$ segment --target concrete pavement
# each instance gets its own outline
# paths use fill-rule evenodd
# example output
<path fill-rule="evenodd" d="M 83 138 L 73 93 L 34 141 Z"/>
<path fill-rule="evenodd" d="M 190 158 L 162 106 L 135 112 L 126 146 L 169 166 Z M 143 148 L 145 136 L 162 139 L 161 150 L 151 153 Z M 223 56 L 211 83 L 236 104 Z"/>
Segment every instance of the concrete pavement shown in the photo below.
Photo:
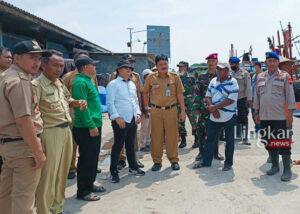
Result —
<path fill-rule="evenodd" d="M 292 170 L 293 174 L 292 181 L 284 183 L 279 180 L 283 169 L 281 162 L 281 172 L 273 176 L 268 176 L 264 173 L 271 165 L 266 163 L 267 153 L 265 149 L 255 140 L 251 140 L 252 146 L 237 144 L 235 148 L 234 163 L 233 170 L 226 172 L 220 171 L 223 165 L 222 162 L 214 160 L 211 168 L 192 169 L 195 157 L 198 151 L 197 149 L 191 149 L 193 138 L 189 132 L 188 139 L 188 145 L 185 149 L 180 149 L 180 171 L 171 171 L 169 162 L 164 154 L 163 166 L 160 172 L 151 172 L 152 161 L 149 153 L 145 154 L 139 153 L 141 160 L 145 165 L 146 176 L 142 177 L 136 177 L 128 174 L 128 168 L 122 170 L 120 183 L 116 184 L 110 183 L 108 179 L 109 173 L 109 158 L 105 159 L 100 166 L 103 172 L 97 178 L 97 182 L 104 186 L 107 190 L 105 194 L 100 194 L 101 200 L 97 202 L 86 202 L 76 200 L 76 179 L 68 182 L 68 187 L 66 191 L 67 200 L 65 207 L 65 211 L 86 214 L 102 213 L 107 214 L 148 214 L 217 213 L 291 213 L 296 214 L 300 213 L 300 204 L 299 200 L 300 196 L 300 180 L 298 176 L 300 173 L 300 166 L 293 166 Z M 294 137 L 295 143 L 293 144 L 292 155 L 293 159 L 300 159 L 300 119 L 294 118 Z M 109 119 L 104 117 L 103 139 L 110 139 L 112 132 Z M 224 143 L 220 144 L 220 152 L 224 155 Z M 250 124 L 253 125 L 251 120 L 249 117 Z M 187 127 L 190 127 L 187 121 Z"/>

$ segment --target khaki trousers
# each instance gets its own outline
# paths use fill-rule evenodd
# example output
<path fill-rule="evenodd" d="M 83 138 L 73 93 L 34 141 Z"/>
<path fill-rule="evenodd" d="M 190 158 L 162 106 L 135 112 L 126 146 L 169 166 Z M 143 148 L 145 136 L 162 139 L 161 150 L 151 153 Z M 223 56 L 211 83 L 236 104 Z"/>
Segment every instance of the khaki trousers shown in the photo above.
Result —
<path fill-rule="evenodd" d="M 0 155 L 3 159 L 2 173 L 0 179 L 0 214 L 33 214 L 34 202 L 35 196 L 35 192 L 40 179 L 41 169 L 34 169 L 35 164 L 34 157 L 34 153 L 32 149 L 23 141 L 18 141 L 16 142 L 11 142 L 3 144 L 0 144 Z"/>
<path fill-rule="evenodd" d="M 177 144 L 178 138 L 178 117 L 177 106 L 170 109 L 164 110 L 153 107 L 151 109 L 151 155 L 154 163 L 161 163 L 162 161 L 164 139 L 166 143 L 166 149 L 167 157 L 171 163 L 179 162 L 178 153 L 178 148 Z"/>
<path fill-rule="evenodd" d="M 37 198 L 36 201 L 38 214 L 57 214 L 63 211 L 65 200 L 65 192 L 68 174 L 72 156 L 72 136 L 71 131 L 69 127 L 62 128 L 58 127 L 51 128 L 45 128 L 41 136 L 41 142 L 45 148 L 47 160 L 43 168 L 41 174 L 41 178 L 37 190 L 36 194 Z"/>
<path fill-rule="evenodd" d="M 77 144 L 73 138 L 73 149 L 71 163 L 69 171 L 71 173 L 76 173 L 77 171 L 76 165 L 77 149 Z"/>
<path fill-rule="evenodd" d="M 151 140 L 151 136 L 150 138 L 151 132 L 151 121 L 150 117 L 148 118 L 145 117 L 145 115 L 143 115 L 141 121 L 140 135 L 139 137 L 140 147 L 143 148 L 146 146 L 150 146 Z"/>

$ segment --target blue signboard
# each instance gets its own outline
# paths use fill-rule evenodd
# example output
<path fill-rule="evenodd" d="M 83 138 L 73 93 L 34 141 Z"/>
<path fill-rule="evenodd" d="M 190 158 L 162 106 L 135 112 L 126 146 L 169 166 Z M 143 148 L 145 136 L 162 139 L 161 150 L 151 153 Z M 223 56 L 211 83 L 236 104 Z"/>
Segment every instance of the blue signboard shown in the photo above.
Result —
<path fill-rule="evenodd" d="M 153 54 L 156 55 L 160 54 L 164 54 L 170 58 L 170 27 L 168 26 L 157 26 L 147 25 L 147 53 Z"/>

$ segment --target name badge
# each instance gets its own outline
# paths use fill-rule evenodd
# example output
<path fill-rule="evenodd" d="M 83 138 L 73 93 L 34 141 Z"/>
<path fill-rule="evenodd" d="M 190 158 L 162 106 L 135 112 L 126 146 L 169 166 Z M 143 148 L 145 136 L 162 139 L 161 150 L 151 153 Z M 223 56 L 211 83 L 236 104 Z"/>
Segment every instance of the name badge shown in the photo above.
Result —
<path fill-rule="evenodd" d="M 166 96 L 169 96 L 167 97 L 171 96 L 171 92 L 170 89 L 167 89 L 166 92 Z"/>

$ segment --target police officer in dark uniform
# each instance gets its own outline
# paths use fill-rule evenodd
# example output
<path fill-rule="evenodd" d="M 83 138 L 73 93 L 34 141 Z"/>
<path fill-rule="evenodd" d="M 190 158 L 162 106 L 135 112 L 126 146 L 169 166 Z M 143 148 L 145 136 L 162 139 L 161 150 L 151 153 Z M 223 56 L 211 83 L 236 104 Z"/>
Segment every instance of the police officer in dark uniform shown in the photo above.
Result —
<path fill-rule="evenodd" d="M 250 75 L 247 71 L 240 68 L 239 63 L 240 62 L 239 58 L 235 57 L 230 57 L 229 62 L 232 71 L 231 75 L 237 80 L 239 87 L 237 106 L 238 111 L 237 112 L 237 124 L 236 128 L 237 134 L 237 140 L 240 140 L 242 132 L 242 136 L 243 144 L 247 145 L 251 144 L 248 139 L 248 121 L 249 107 L 247 106 L 252 106 L 252 98 L 251 83 L 251 79 Z"/>

